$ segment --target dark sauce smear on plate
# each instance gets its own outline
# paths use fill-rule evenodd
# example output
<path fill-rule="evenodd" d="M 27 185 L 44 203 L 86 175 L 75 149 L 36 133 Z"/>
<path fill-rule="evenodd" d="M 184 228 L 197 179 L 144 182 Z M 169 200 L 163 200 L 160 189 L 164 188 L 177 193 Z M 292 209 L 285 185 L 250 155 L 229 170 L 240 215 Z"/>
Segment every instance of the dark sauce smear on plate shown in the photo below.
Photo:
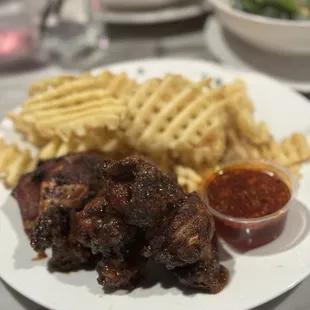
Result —
<path fill-rule="evenodd" d="M 42 253 L 38 253 L 36 257 L 32 258 L 32 261 L 38 261 L 46 259 L 48 257 L 45 252 L 40 252 Z"/>

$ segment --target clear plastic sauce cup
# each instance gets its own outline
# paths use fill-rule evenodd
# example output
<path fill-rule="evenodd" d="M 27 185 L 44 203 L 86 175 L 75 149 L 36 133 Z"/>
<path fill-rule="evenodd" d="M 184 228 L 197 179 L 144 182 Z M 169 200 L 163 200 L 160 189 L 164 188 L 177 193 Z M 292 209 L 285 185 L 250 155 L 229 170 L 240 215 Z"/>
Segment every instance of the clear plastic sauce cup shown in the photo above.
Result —
<path fill-rule="evenodd" d="M 228 165 L 219 167 L 209 172 L 205 175 L 201 190 L 202 195 L 214 217 L 216 225 L 217 234 L 225 240 L 228 244 L 241 251 L 245 251 L 262 246 L 278 238 L 282 232 L 286 223 L 288 211 L 296 195 L 298 184 L 296 178 L 286 169 L 272 162 L 257 160 L 259 161 L 248 161 L 238 162 Z M 218 198 L 223 198 L 218 201 L 215 200 Z"/>

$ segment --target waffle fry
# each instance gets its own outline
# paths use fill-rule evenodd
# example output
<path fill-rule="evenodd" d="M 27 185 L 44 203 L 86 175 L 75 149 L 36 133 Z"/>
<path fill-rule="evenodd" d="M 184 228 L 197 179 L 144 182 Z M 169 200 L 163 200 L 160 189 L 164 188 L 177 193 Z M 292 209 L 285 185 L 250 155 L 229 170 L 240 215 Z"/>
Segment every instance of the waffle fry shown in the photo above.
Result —
<path fill-rule="evenodd" d="M 210 81 L 206 80 L 195 84 L 179 76 L 167 75 L 163 80 L 156 79 L 150 80 L 141 85 L 135 96 L 128 103 L 129 115 L 126 125 L 125 134 L 131 146 L 139 150 L 149 149 L 153 152 L 164 151 L 170 152 L 177 162 L 195 169 L 203 165 L 207 167 L 217 162 L 224 155 L 226 140 L 225 126 L 227 126 L 229 117 L 228 113 L 229 107 L 238 104 L 236 111 L 247 111 L 251 115 L 253 109 L 251 101 L 243 94 L 245 87 L 243 82 L 239 80 L 224 86 L 210 88 Z"/>
<path fill-rule="evenodd" d="M 178 93 L 182 91 L 186 87 L 191 84 L 189 81 L 180 76 L 167 75 L 163 80 L 157 79 L 152 79 L 147 81 L 140 86 L 136 94 L 128 103 L 128 110 L 127 132 L 129 136 L 135 137 L 139 135 L 142 129 L 145 129 L 150 122 L 150 117 L 158 115 L 162 108 L 162 106 L 168 105 Z M 176 105 L 174 108 L 179 109 Z M 140 115 L 136 115 L 138 111 Z M 155 121 L 151 122 L 155 124 Z"/>
<path fill-rule="evenodd" d="M 42 136 L 35 127 L 28 123 L 23 120 L 18 114 L 14 113 L 8 113 L 7 116 L 12 121 L 13 125 L 16 130 L 24 135 L 27 141 L 39 147 L 46 144 L 47 142 L 46 138 L 43 138 Z"/>
<path fill-rule="evenodd" d="M 2 139 L 0 142 L 0 173 L 4 180 L 5 185 L 10 188 L 14 187 L 18 182 L 19 178 L 22 174 L 33 170 L 36 164 L 37 160 L 31 156 L 30 150 L 20 150 L 15 144 L 7 145 Z"/>
<path fill-rule="evenodd" d="M 185 192 L 189 193 L 194 191 L 198 191 L 199 188 L 202 183 L 202 177 L 193 170 L 189 168 L 181 166 L 176 166 L 175 169 L 175 174 L 176 172 L 178 182 L 182 187 Z"/>
<path fill-rule="evenodd" d="M 87 101 L 83 104 L 62 109 L 58 113 L 56 110 L 52 110 L 50 114 L 46 113 L 43 117 L 41 112 L 37 115 L 31 115 L 30 117 L 35 127 L 41 134 L 45 138 L 50 138 L 56 135 L 61 137 L 62 139 L 66 139 L 73 134 L 80 136 L 85 136 L 87 129 L 98 128 L 105 128 L 112 131 L 117 129 L 124 118 L 126 111 L 126 107 L 124 103 L 119 100 L 109 98 L 100 100 Z"/>
<path fill-rule="evenodd" d="M 250 144 L 248 140 L 243 137 L 240 137 L 236 131 L 234 130 L 230 130 L 227 134 L 228 143 L 227 145 L 226 152 L 222 160 L 225 163 L 233 161 L 251 159 L 260 159 L 261 157 L 261 153 L 258 147 L 255 145 Z"/>
<path fill-rule="evenodd" d="M 254 106 L 252 101 L 249 97 L 247 93 L 247 89 L 245 84 L 243 80 L 242 80 L 238 78 L 233 81 L 233 82 L 229 84 L 225 84 L 217 88 L 217 92 L 222 93 L 222 96 L 229 99 L 230 103 L 230 107 L 236 107 L 240 111 L 246 110 L 253 114 L 254 110 Z"/>
<path fill-rule="evenodd" d="M 136 86 L 136 82 L 128 79 L 126 73 L 116 74 L 116 75 L 108 71 L 104 71 L 98 75 L 94 76 L 88 73 L 83 74 L 73 79 L 64 83 L 62 82 L 68 78 L 60 77 L 58 82 L 54 81 L 53 84 L 59 87 L 53 87 L 49 90 L 45 83 L 44 92 L 39 92 L 35 95 L 30 97 L 24 104 L 24 109 L 32 105 L 37 104 L 43 105 L 53 100 L 64 97 L 73 93 L 80 93 L 84 91 L 97 90 L 105 90 L 110 93 L 116 96 L 121 98 L 125 97 L 133 92 Z M 38 86 L 31 87 L 35 90 L 39 88 Z M 49 84 L 48 80 L 46 84 Z"/>
<path fill-rule="evenodd" d="M 287 156 L 289 164 L 291 165 L 308 161 L 310 158 L 310 147 L 308 143 L 307 138 L 302 134 L 298 133 L 294 133 L 291 137 L 284 139 L 281 143 L 281 148 Z"/>
<path fill-rule="evenodd" d="M 65 83 L 73 80 L 77 78 L 74 76 L 61 76 L 59 77 L 55 77 L 47 78 L 41 81 L 36 82 L 34 83 L 30 86 L 28 94 L 29 94 L 29 97 L 34 96 L 38 94 L 57 87 L 64 84 Z"/>
<path fill-rule="evenodd" d="M 121 157 L 129 152 L 127 147 L 124 143 L 112 136 L 108 133 L 103 131 L 98 131 L 94 130 L 87 132 L 87 138 L 83 137 L 75 136 L 71 136 L 69 140 L 64 141 L 57 137 L 54 138 L 47 143 L 44 147 L 40 149 L 39 156 L 39 160 L 45 160 L 50 159 L 55 157 L 57 158 L 72 152 L 95 151 L 101 152 L 113 157 L 119 156 Z"/>
<path fill-rule="evenodd" d="M 126 137 L 131 145 L 139 150 L 147 149 L 156 152 L 159 150 L 180 150 L 186 148 L 188 149 L 198 145 L 209 136 L 216 132 L 223 122 L 218 115 L 225 102 L 216 105 L 212 105 L 209 99 L 209 93 L 204 94 L 202 85 L 192 83 L 179 76 L 168 75 L 162 80 L 155 79 L 150 80 L 143 84 L 132 99 L 128 102 L 129 115 L 125 130 Z"/>
<path fill-rule="evenodd" d="M 240 160 L 255 159 L 261 159 L 270 160 L 291 169 L 294 172 L 298 172 L 299 168 L 302 163 L 310 160 L 310 147 L 305 136 L 299 133 L 292 134 L 290 137 L 284 139 L 278 144 L 273 138 L 268 142 L 262 145 L 255 145 L 250 143 L 246 138 L 238 136 L 235 131 L 228 134 L 228 146 L 227 151 L 222 161 L 224 163 Z"/>
<path fill-rule="evenodd" d="M 287 167 L 294 166 L 298 165 L 310 159 L 310 148 L 307 141 L 305 136 L 299 133 L 295 133 L 289 137 L 284 139 L 278 144 L 274 141 L 269 145 L 264 146 L 261 151 L 262 152 L 262 156 L 266 159 L 272 160 Z"/>
<path fill-rule="evenodd" d="M 256 124 L 250 112 L 246 110 L 242 110 L 241 112 L 239 111 L 235 111 L 231 118 L 234 120 L 235 126 L 241 133 L 242 131 L 242 135 L 246 138 L 251 142 L 255 144 L 262 144 L 267 142 L 271 139 L 270 134 L 264 123 Z"/>
<path fill-rule="evenodd" d="M 226 87 L 226 95 L 229 99 L 229 103 L 227 107 L 226 111 L 228 115 L 228 127 L 230 130 L 234 128 L 239 131 L 240 131 L 240 135 L 249 140 L 250 143 L 257 144 L 263 144 L 271 140 L 271 135 L 267 126 L 264 122 L 257 123 L 254 118 L 254 114 L 253 105 L 251 101 L 248 97 L 244 84 L 241 81 L 237 80 L 232 84 L 232 88 L 239 90 L 232 93 L 228 88 L 228 91 Z"/>
<path fill-rule="evenodd" d="M 161 78 L 152 78 L 139 85 L 135 80 L 130 80 L 125 73 L 115 74 L 108 71 L 104 71 L 94 76 L 87 72 L 77 76 L 63 76 L 51 78 L 35 83 L 30 87 L 29 96 L 20 113 L 9 113 L 8 116 L 17 130 L 23 134 L 26 140 L 39 148 L 39 158 L 43 160 L 62 156 L 72 152 L 79 152 L 92 150 L 102 152 L 109 158 L 119 159 L 125 156 L 137 154 L 147 156 L 169 174 L 172 170 L 177 174 L 179 182 L 186 191 L 198 190 L 202 175 L 209 169 L 215 166 L 239 160 L 254 159 L 272 160 L 298 173 L 301 163 L 310 160 L 310 148 L 303 134 L 295 134 L 278 143 L 272 136 L 266 123 L 256 121 L 254 115 L 254 105 L 248 95 L 245 83 L 239 78 L 230 83 L 214 87 L 211 79 L 204 79 L 196 83 L 180 75 L 169 74 Z M 12 146 L 6 146 L 4 154 L 0 159 L 0 168 L 5 166 L 10 158 L 18 158 L 10 173 L 15 176 L 20 166 L 28 163 L 30 155 Z M 8 180 L 12 185 L 17 180 L 13 178 Z"/>
<path fill-rule="evenodd" d="M 217 132 L 204 141 L 204 145 L 197 147 L 191 147 L 189 152 L 189 148 L 185 149 L 181 149 L 177 151 L 171 151 L 170 154 L 174 161 L 185 166 L 190 167 L 201 173 L 218 163 L 223 156 L 226 149 L 226 133 L 223 128 L 219 128 Z"/>
<path fill-rule="evenodd" d="M 58 137 L 67 141 L 73 134 L 81 136 L 85 136 L 88 129 L 99 128 L 105 128 L 112 131 L 117 129 L 123 120 L 127 110 L 125 98 L 136 90 L 136 82 L 127 78 L 126 74 L 122 73 L 116 75 L 104 70 L 104 72 L 96 76 L 86 73 L 76 77 L 70 76 L 64 76 L 56 78 L 52 78 L 33 84 L 30 89 L 30 97 L 24 104 L 21 113 L 17 114 L 9 113 L 8 117 L 12 119 L 15 128 L 25 135 L 28 141 L 37 145 L 44 145 L 48 140 Z"/>

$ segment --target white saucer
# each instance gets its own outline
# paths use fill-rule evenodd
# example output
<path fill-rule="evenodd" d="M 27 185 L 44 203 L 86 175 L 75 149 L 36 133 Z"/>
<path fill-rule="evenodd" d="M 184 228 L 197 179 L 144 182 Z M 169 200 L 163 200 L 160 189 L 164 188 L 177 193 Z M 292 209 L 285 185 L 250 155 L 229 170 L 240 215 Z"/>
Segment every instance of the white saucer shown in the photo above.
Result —
<path fill-rule="evenodd" d="M 192 0 L 182 4 L 161 8 L 149 10 L 110 10 L 106 9 L 104 13 L 104 18 L 106 22 L 116 24 L 150 24 L 171 22 L 197 17 L 202 15 L 211 10 L 210 5 L 204 0 Z"/>
<path fill-rule="evenodd" d="M 310 63 L 310 56 L 284 56 L 265 52 L 257 49 L 247 44 L 222 28 L 219 22 L 215 17 L 211 17 L 206 24 L 204 33 L 206 46 L 215 59 L 226 65 L 235 67 L 244 70 L 258 71 L 269 75 L 277 79 L 291 87 L 301 92 L 310 93 L 310 72 L 308 64 Z"/>

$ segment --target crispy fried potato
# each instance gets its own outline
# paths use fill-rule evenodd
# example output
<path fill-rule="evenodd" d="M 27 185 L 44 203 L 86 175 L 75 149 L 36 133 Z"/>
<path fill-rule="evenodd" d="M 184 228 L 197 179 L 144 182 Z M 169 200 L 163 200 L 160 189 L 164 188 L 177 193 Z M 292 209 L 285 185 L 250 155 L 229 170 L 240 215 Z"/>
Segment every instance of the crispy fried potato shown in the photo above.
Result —
<path fill-rule="evenodd" d="M 268 142 L 262 145 L 251 144 L 245 137 L 239 136 L 232 130 L 228 135 L 228 146 L 225 155 L 221 161 L 224 163 L 240 160 L 255 159 L 261 159 L 270 160 L 291 169 L 294 172 L 298 172 L 300 164 L 310 160 L 310 147 L 305 135 L 298 133 L 292 134 L 290 137 L 283 139 L 280 143 L 276 142 L 273 138 Z"/>
<path fill-rule="evenodd" d="M 227 85 L 213 88 L 210 87 L 210 80 L 194 83 L 178 75 L 168 75 L 161 79 L 151 79 L 141 85 L 133 98 L 128 103 L 128 115 L 124 128 L 126 138 L 132 147 L 142 151 L 146 149 L 153 152 L 169 152 L 178 163 L 195 169 L 204 165 L 206 168 L 220 160 L 224 153 L 226 145 L 226 128 L 229 123 L 228 107 L 237 104 L 235 113 L 245 111 L 251 115 L 252 103 L 244 93 L 244 83 L 239 80 Z"/>
<path fill-rule="evenodd" d="M 310 149 L 309 145 L 305 136 L 299 133 L 294 133 L 289 137 L 284 139 L 279 143 L 273 142 L 269 145 L 264 146 L 261 151 L 262 151 L 262 156 L 267 159 L 273 160 L 287 167 L 294 166 L 298 165 L 310 159 Z"/>
<path fill-rule="evenodd" d="M 257 123 L 255 120 L 254 115 L 253 103 L 251 101 L 248 96 L 243 82 L 237 80 L 231 84 L 231 89 L 236 90 L 233 93 L 226 85 L 226 96 L 229 103 L 226 108 L 227 115 L 228 131 L 233 129 L 239 131 L 241 136 L 248 139 L 250 143 L 257 144 L 263 144 L 271 140 L 271 135 L 267 126 L 264 122 Z"/>
<path fill-rule="evenodd" d="M 210 137 L 216 135 L 219 130 L 223 127 L 224 121 L 221 114 L 227 101 L 223 100 L 214 104 L 212 90 L 205 92 L 202 83 L 196 84 L 192 83 L 180 76 L 171 75 L 167 75 L 163 80 L 155 79 L 150 80 L 141 85 L 135 96 L 129 101 L 128 106 L 129 111 L 127 120 L 125 124 L 125 135 L 132 147 L 142 151 L 146 149 L 153 152 L 164 151 L 171 151 L 175 153 L 180 153 L 180 151 L 187 151 L 195 147 L 204 146 L 204 142 Z"/>
<path fill-rule="evenodd" d="M 72 152 L 80 152 L 92 150 L 97 151 L 104 153 L 109 157 L 119 156 L 121 157 L 126 154 L 130 154 L 127 147 L 124 142 L 118 139 L 114 136 L 104 131 L 96 130 L 87 130 L 87 137 L 81 136 L 76 136 L 72 135 L 68 140 L 64 141 L 59 138 L 60 137 L 55 137 L 47 143 L 44 147 L 40 149 L 39 156 L 40 160 L 45 160 L 53 158 L 62 156 Z"/>
<path fill-rule="evenodd" d="M 8 113 L 7 116 L 12 121 L 13 125 L 16 130 L 24 135 L 27 141 L 39 147 L 44 145 L 49 141 L 41 135 L 38 131 L 33 124 L 28 123 L 22 118 L 21 118 L 19 114 L 13 113 Z"/>
<path fill-rule="evenodd" d="M 37 93 L 26 100 L 23 106 L 27 108 L 35 104 L 43 105 L 53 100 L 62 98 L 73 93 L 80 93 L 84 91 L 97 90 L 105 90 L 117 97 L 123 98 L 133 93 L 137 85 L 135 81 L 129 79 L 125 73 L 115 74 L 108 71 L 104 71 L 101 73 L 94 76 L 88 73 L 83 74 L 74 78 L 69 77 L 59 77 L 57 81 L 52 81 L 53 87 L 50 88 L 46 86 L 42 87 L 35 85 L 31 88 L 35 90 L 42 89 L 45 91 L 37 91 Z M 51 84 L 51 80 L 42 84 Z"/>
<path fill-rule="evenodd" d="M 23 133 L 28 141 L 39 146 L 46 144 L 50 140 L 58 137 L 64 141 L 68 141 L 72 135 L 85 136 L 88 129 L 106 128 L 110 131 L 116 131 L 124 119 L 127 111 L 127 103 L 126 98 L 134 93 L 137 87 L 137 83 L 133 80 L 130 80 L 125 73 L 115 74 L 105 71 L 95 76 L 89 73 L 85 73 L 79 76 L 64 76 L 46 79 L 41 82 L 34 83 L 30 89 L 30 96 L 24 104 L 20 113 L 11 113 L 7 115 L 12 120 L 15 127 L 19 132 Z"/>
<path fill-rule="evenodd" d="M 147 156 L 166 172 L 175 171 L 179 182 L 186 191 L 198 190 L 202 177 L 207 170 L 216 166 L 239 160 L 256 159 L 272 160 L 298 173 L 301 164 L 310 160 L 310 148 L 305 136 L 296 133 L 280 142 L 275 141 L 266 123 L 255 121 L 254 106 L 248 95 L 245 83 L 239 78 L 230 83 L 214 87 L 211 78 L 194 82 L 180 75 L 169 74 L 161 78 L 152 78 L 139 85 L 135 80 L 129 79 L 125 73 L 115 74 L 106 70 L 94 76 L 88 72 L 75 76 L 71 75 L 45 79 L 32 85 L 29 91 L 29 97 L 24 104 L 20 113 L 9 113 L 8 115 L 17 131 L 21 132 L 26 140 L 39 148 L 39 158 L 43 160 L 65 155 L 71 152 L 79 152 L 91 150 L 102 152 L 109 158 L 119 159 L 125 156 L 136 154 Z M 0 157 L 0 168 L 6 177 L 8 186 L 15 183 L 22 169 L 30 169 L 35 161 L 28 151 L 20 151 L 15 145 L 7 146 L 2 142 L 0 146 L 4 150 Z"/>
<path fill-rule="evenodd" d="M 8 145 L 2 140 L 0 140 L 0 173 L 4 180 L 5 185 L 10 188 L 14 187 L 18 182 L 20 176 L 25 173 L 33 170 L 37 162 L 37 159 L 31 156 L 30 150 L 22 150 L 18 148 L 15 144 Z"/>
<path fill-rule="evenodd" d="M 177 178 L 178 182 L 182 187 L 185 192 L 190 193 L 194 191 L 198 191 L 200 186 L 201 186 L 203 180 L 201 176 L 195 171 L 193 169 L 181 166 L 176 166 L 174 171 L 175 171 Z"/>
<path fill-rule="evenodd" d="M 73 134 L 80 136 L 85 136 L 88 129 L 94 129 L 105 128 L 111 131 L 118 129 L 125 116 L 127 110 L 125 104 L 118 100 L 109 98 L 109 99 L 90 101 L 86 104 L 78 107 L 74 107 L 71 109 L 63 109 L 58 115 L 56 110 L 54 115 L 43 117 L 38 116 L 37 120 L 34 121 L 37 130 L 41 133 L 44 138 L 51 138 L 56 135 L 63 139 L 66 139 Z"/>
<path fill-rule="evenodd" d="M 75 76 L 71 76 L 67 75 L 69 76 L 52 77 L 44 79 L 45 80 L 38 81 L 32 84 L 31 85 L 29 89 L 29 97 L 36 95 L 45 91 L 49 90 L 53 88 L 59 87 L 59 86 L 64 84 L 69 81 L 76 79 L 76 77 Z"/>

